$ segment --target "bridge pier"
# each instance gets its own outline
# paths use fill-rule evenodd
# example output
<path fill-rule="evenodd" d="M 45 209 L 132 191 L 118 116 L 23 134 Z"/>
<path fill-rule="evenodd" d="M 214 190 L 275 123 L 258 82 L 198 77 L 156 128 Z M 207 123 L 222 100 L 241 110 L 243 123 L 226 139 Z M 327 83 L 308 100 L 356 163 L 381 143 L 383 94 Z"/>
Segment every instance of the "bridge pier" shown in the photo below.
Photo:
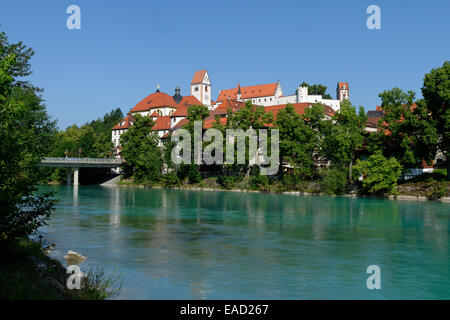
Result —
<path fill-rule="evenodd" d="M 79 168 L 74 168 L 74 186 L 78 186 L 79 184 Z"/>
<path fill-rule="evenodd" d="M 71 185 L 72 183 L 72 170 L 71 168 L 67 168 L 67 185 Z"/>

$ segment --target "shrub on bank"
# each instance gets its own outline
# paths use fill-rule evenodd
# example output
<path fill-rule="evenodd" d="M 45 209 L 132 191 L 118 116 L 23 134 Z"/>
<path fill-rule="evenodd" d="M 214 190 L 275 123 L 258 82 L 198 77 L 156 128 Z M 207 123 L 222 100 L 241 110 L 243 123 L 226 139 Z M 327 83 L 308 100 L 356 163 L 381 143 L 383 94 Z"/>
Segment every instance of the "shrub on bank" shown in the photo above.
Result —
<path fill-rule="evenodd" d="M 448 192 L 447 185 L 445 182 L 435 182 L 428 190 L 426 193 L 427 198 L 430 200 L 437 200 L 445 196 L 447 193 Z"/>
<path fill-rule="evenodd" d="M 193 164 L 192 163 L 189 167 L 189 171 L 188 175 L 189 183 L 193 184 L 198 183 L 202 181 L 202 177 L 197 165 Z"/>
<path fill-rule="evenodd" d="M 259 175 L 252 177 L 250 180 L 250 186 L 252 190 L 258 190 L 264 192 L 270 192 L 270 185 L 269 178 L 265 175 Z"/>
<path fill-rule="evenodd" d="M 346 192 L 347 182 L 347 170 L 339 167 L 334 167 L 328 170 L 327 170 L 325 174 L 320 182 L 320 187 L 323 193 L 330 194 L 342 195 Z"/>
<path fill-rule="evenodd" d="M 358 176 L 362 176 L 362 192 L 372 194 L 390 194 L 395 193 L 395 189 L 397 182 L 402 170 L 401 164 L 394 158 L 385 158 L 381 152 L 377 152 L 364 161 L 358 160 L 353 172 Z"/>
<path fill-rule="evenodd" d="M 181 182 L 177 175 L 173 172 L 168 172 L 162 176 L 161 181 L 164 187 L 168 188 L 173 187 L 179 187 L 181 183 Z"/>

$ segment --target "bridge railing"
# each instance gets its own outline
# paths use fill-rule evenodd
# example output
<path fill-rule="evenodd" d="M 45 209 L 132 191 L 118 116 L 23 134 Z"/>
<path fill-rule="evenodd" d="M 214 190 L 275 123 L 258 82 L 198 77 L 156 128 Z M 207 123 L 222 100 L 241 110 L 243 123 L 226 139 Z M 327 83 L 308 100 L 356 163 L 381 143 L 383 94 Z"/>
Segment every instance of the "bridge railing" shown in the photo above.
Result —
<path fill-rule="evenodd" d="M 71 157 L 67 158 L 63 157 L 46 157 L 42 159 L 42 162 L 69 162 L 74 163 L 72 162 L 89 163 L 114 163 L 120 164 L 124 162 L 122 159 L 99 158 L 75 158 Z"/>

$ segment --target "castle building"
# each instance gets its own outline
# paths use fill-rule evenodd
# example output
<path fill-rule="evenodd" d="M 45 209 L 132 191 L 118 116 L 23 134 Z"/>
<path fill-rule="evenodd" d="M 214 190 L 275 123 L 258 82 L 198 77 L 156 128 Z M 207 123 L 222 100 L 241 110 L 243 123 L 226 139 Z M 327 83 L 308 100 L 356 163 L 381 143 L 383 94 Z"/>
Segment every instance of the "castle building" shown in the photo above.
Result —
<path fill-rule="evenodd" d="M 337 99 L 326 99 L 319 95 L 309 95 L 308 91 L 308 87 L 299 86 L 294 95 L 284 96 L 279 82 L 277 83 L 265 84 L 261 85 L 242 87 L 238 84 L 236 88 L 221 90 L 218 97 L 217 101 L 213 104 L 213 108 L 217 107 L 226 99 L 241 101 L 245 101 L 249 100 L 254 104 L 266 107 L 278 105 L 300 103 L 321 103 L 331 107 L 337 112 L 340 108 L 340 103 L 344 100 L 348 100 L 349 98 L 348 84 L 345 82 L 338 82 Z"/>
<path fill-rule="evenodd" d="M 238 83 L 236 88 L 221 90 L 216 101 L 212 101 L 212 90 L 211 81 L 207 70 L 201 70 L 195 72 L 190 85 L 190 96 L 182 96 L 180 88 L 176 86 L 174 96 L 160 91 L 159 84 L 157 90 L 140 101 L 129 111 L 127 116 L 112 128 L 112 141 L 116 152 L 116 156 L 120 156 L 120 136 L 134 124 L 136 115 L 149 116 L 155 123 L 152 129 L 162 139 L 168 136 L 169 132 L 181 127 L 187 122 L 188 108 L 193 105 L 206 105 L 210 111 L 210 117 L 206 119 L 204 125 L 211 126 L 216 116 L 220 117 L 222 121 L 226 121 L 227 110 L 236 111 L 244 106 L 245 102 L 249 100 L 255 105 L 264 106 L 267 112 L 276 112 L 285 107 L 288 103 L 293 104 L 297 112 L 303 113 L 305 109 L 316 103 L 323 103 L 326 108 L 326 116 L 330 116 L 340 109 L 340 102 L 349 99 L 348 82 L 339 82 L 337 86 L 337 100 L 325 99 L 320 95 L 309 95 L 307 87 L 299 87 L 294 95 L 284 95 L 279 81 L 275 83 L 249 86 L 242 86 Z"/>

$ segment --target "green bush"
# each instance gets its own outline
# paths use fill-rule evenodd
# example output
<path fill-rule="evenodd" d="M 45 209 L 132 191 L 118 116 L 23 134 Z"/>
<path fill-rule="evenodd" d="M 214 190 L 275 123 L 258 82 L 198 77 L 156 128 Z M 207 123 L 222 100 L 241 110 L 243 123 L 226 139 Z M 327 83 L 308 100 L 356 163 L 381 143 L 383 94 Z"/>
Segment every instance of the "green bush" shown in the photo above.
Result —
<path fill-rule="evenodd" d="M 386 159 L 379 151 L 371 156 L 365 161 L 358 160 L 354 172 L 355 175 L 363 177 L 362 184 L 362 193 L 379 194 L 390 194 L 395 193 L 395 189 L 397 182 L 402 170 L 401 164 L 394 158 Z"/>
<path fill-rule="evenodd" d="M 251 178 L 250 183 L 250 185 L 251 189 L 265 192 L 269 192 L 270 191 L 270 187 L 269 178 L 265 175 L 259 175 Z"/>
<path fill-rule="evenodd" d="M 347 181 L 347 170 L 343 168 L 339 167 L 334 167 L 327 170 L 325 174 L 320 182 L 321 191 L 327 194 L 333 194 L 340 195 L 346 193 Z"/>
<path fill-rule="evenodd" d="M 164 187 L 170 188 L 171 187 L 180 186 L 180 180 L 177 175 L 173 172 L 168 172 L 162 176 L 161 181 Z"/>
<path fill-rule="evenodd" d="M 445 182 L 440 182 L 436 183 L 433 183 L 433 184 L 427 192 L 426 194 L 428 199 L 431 200 L 437 200 L 441 198 L 446 195 L 447 191 L 448 191 L 447 186 Z"/>
<path fill-rule="evenodd" d="M 189 183 L 193 184 L 195 183 L 200 183 L 198 182 L 202 181 L 202 177 L 200 173 L 197 165 L 193 164 L 192 163 L 189 167 L 189 172 L 188 176 L 189 180 Z"/>
<path fill-rule="evenodd" d="M 218 183 L 224 187 L 225 189 L 230 190 L 234 188 L 236 186 L 237 180 L 234 176 L 220 176 L 218 179 Z"/>

